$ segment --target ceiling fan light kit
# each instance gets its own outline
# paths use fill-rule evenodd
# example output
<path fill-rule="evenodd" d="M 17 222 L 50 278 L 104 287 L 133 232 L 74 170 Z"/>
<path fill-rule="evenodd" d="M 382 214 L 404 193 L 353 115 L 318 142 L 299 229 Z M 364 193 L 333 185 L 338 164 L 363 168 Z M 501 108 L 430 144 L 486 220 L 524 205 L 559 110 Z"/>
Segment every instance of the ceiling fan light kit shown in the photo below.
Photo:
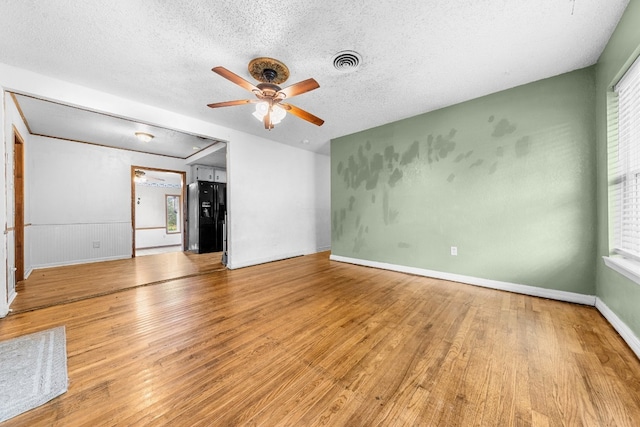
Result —
<path fill-rule="evenodd" d="M 271 124 L 274 125 L 279 124 L 286 116 L 286 111 L 282 107 L 277 104 L 270 107 L 268 102 L 257 102 L 254 114 L 253 112 L 253 116 L 263 123 L 265 115 L 271 114 Z"/>
<path fill-rule="evenodd" d="M 138 183 L 146 182 L 146 174 L 144 171 L 140 170 L 136 170 L 134 171 L 135 175 L 134 181 Z"/>
<path fill-rule="evenodd" d="M 283 63 L 273 58 L 261 57 L 251 60 L 248 67 L 250 75 L 261 83 L 255 85 L 223 67 L 214 67 L 212 71 L 254 94 L 256 99 L 237 100 L 208 104 L 209 108 L 217 108 L 251 103 L 257 105 L 253 116 L 264 123 L 265 129 L 270 130 L 284 119 L 287 112 L 320 127 L 325 121 L 291 104 L 281 102 L 287 99 L 317 89 L 320 85 L 312 78 L 296 83 L 283 89 L 278 86 L 289 78 L 289 68 Z"/>

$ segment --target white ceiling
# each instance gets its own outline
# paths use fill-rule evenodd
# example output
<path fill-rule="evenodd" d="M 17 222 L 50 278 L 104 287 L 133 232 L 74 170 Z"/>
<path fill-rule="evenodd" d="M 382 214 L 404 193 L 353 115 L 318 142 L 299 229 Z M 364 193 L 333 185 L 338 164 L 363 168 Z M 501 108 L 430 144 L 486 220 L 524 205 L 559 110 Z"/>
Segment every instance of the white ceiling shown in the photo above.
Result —
<path fill-rule="evenodd" d="M 14 93 L 15 99 L 25 118 L 31 134 L 46 136 L 143 152 L 147 152 L 186 160 L 191 156 L 217 144 L 225 145 L 221 142 L 160 127 L 154 126 L 68 106 Z M 153 135 L 153 140 L 144 143 L 135 136 L 136 131 Z"/>
<path fill-rule="evenodd" d="M 62 1 L 4 0 L 0 5 L 0 62 L 78 84 L 137 101 L 316 152 L 328 153 L 331 139 L 544 78 L 592 65 L 597 61 L 629 0 L 443 0 L 368 1 L 250 0 L 142 2 L 120 0 Z M 252 105 L 210 109 L 208 103 L 249 98 L 253 95 L 210 71 L 213 66 L 222 66 L 254 83 L 246 68 L 250 60 L 261 55 L 280 59 L 292 72 L 284 87 L 313 76 L 321 88 L 294 98 L 289 102 L 326 120 L 321 128 L 290 115 L 270 132 L 251 116 Z M 332 56 L 341 50 L 355 50 L 363 56 L 361 68 L 346 74 L 333 68 Z"/>

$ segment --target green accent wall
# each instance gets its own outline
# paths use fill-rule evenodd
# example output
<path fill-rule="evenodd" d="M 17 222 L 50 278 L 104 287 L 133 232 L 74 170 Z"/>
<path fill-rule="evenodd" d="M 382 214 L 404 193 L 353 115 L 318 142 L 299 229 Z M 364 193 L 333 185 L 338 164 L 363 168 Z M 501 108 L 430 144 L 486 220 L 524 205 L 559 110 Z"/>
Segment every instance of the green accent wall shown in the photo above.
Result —
<path fill-rule="evenodd" d="M 331 153 L 332 252 L 336 255 L 591 295 L 595 295 L 596 222 L 595 68 L 591 67 L 518 87 L 386 125 L 332 140 Z M 449 255 L 451 246 L 457 246 L 458 256 Z"/>
<path fill-rule="evenodd" d="M 597 296 L 633 331 L 636 336 L 640 338 L 640 286 L 605 266 L 601 256 L 609 256 L 608 191 L 607 158 L 607 148 L 606 93 L 640 52 L 640 1 L 630 1 L 625 12 L 599 60 L 596 69 L 597 158 L 598 174 L 597 181 L 598 211 L 598 244 L 597 249 L 598 255 L 595 261 L 597 272 Z"/>

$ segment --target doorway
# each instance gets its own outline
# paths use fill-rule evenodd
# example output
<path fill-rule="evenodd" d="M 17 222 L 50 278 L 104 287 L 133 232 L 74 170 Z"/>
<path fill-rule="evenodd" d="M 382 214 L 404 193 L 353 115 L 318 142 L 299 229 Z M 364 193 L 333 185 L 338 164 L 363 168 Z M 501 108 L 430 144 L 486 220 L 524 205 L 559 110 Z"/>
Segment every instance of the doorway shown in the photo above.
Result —
<path fill-rule="evenodd" d="M 171 252 L 179 252 L 184 251 L 186 238 L 185 225 L 186 199 L 185 201 L 186 172 L 140 166 L 131 166 L 131 193 L 132 231 L 132 257 Z"/>

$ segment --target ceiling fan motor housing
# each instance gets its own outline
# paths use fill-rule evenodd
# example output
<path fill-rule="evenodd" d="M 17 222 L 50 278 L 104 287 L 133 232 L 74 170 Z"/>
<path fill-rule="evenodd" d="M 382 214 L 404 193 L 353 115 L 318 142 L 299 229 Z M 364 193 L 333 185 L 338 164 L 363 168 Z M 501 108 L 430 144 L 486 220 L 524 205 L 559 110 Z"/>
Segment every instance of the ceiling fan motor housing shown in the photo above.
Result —
<path fill-rule="evenodd" d="M 265 68 L 262 73 L 263 78 L 268 82 L 270 82 L 276 79 L 278 74 L 275 70 L 269 68 Z"/>
<path fill-rule="evenodd" d="M 256 86 L 262 91 L 260 93 L 254 92 L 258 98 L 263 99 L 272 99 L 276 101 L 279 101 L 285 98 L 284 94 L 280 93 L 281 88 L 275 84 L 267 83 L 260 83 Z"/>

